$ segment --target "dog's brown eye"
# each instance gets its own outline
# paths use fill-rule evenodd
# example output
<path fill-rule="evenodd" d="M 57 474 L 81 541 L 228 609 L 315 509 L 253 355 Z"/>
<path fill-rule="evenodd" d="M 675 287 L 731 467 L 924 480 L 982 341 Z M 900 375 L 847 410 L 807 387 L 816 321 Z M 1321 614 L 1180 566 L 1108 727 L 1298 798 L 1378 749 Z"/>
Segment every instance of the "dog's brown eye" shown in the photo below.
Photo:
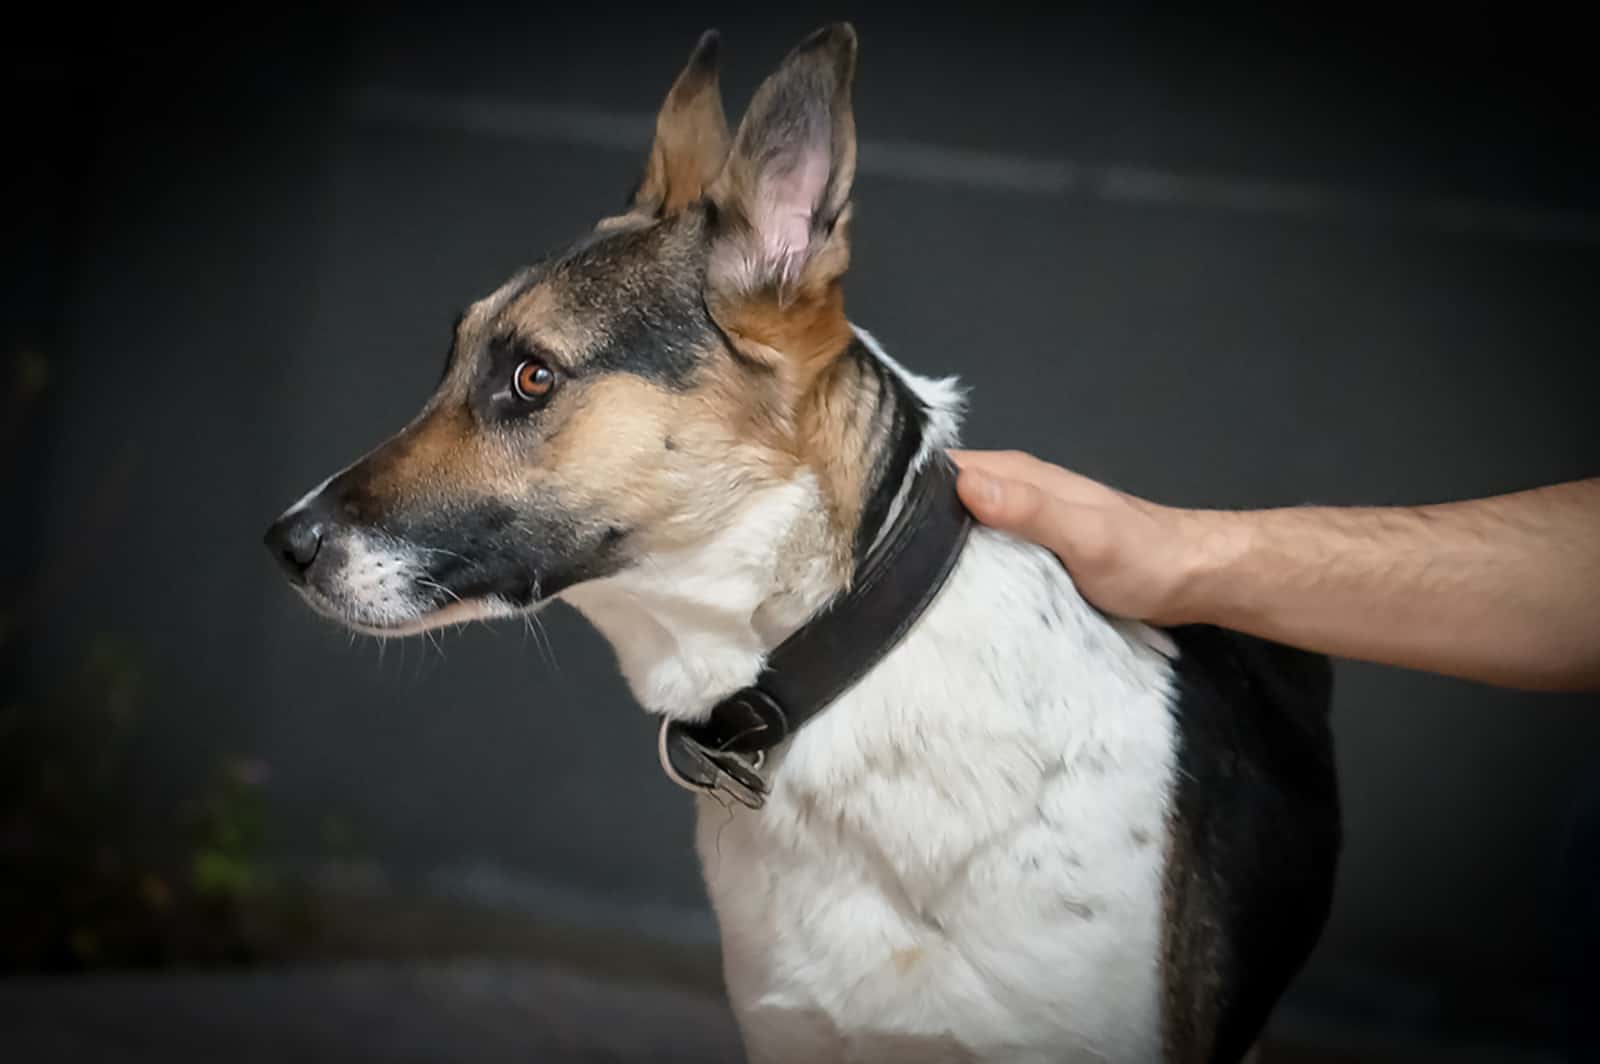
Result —
<path fill-rule="evenodd" d="M 544 362 L 534 359 L 521 362 L 517 369 L 514 378 L 514 388 L 517 395 L 524 400 L 537 400 L 545 397 L 553 390 L 556 380 L 554 372 Z"/>

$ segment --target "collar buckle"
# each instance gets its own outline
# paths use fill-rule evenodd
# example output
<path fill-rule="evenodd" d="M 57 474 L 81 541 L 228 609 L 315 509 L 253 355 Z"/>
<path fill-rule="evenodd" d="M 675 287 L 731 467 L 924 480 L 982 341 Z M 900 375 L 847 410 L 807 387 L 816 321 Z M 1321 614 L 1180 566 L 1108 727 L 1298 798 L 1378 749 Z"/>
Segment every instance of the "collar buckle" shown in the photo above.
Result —
<path fill-rule="evenodd" d="M 789 721 L 780 704 L 767 692 L 756 686 L 747 686 L 718 702 L 704 722 L 663 721 L 658 735 L 658 754 L 664 771 L 674 783 L 696 793 L 721 793 L 750 808 L 760 808 L 764 803 L 768 788 L 761 772 L 767 752 L 789 736 Z"/>
<path fill-rule="evenodd" d="M 686 723 L 681 720 L 663 720 L 656 745 L 662 769 L 673 783 L 697 794 L 722 794 L 754 811 L 766 804 L 766 781 L 762 777 L 762 767 L 766 762 L 766 752 L 789 737 L 789 719 L 777 700 L 757 686 L 747 686 L 716 703 L 703 723 Z"/>
<path fill-rule="evenodd" d="M 752 810 L 764 807 L 769 787 L 761 774 L 766 758 L 766 749 L 744 752 L 714 749 L 701 743 L 679 722 L 666 720 L 661 723 L 658 735 L 658 756 L 664 773 L 671 782 L 693 794 L 711 796 L 722 795 Z"/>

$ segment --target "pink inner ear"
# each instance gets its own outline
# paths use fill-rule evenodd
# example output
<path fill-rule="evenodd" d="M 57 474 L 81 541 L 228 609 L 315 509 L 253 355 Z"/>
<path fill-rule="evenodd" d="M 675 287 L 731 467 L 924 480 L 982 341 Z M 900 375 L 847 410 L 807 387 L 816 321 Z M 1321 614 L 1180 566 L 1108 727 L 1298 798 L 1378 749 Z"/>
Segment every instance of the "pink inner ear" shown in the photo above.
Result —
<path fill-rule="evenodd" d="M 760 181 L 755 226 L 761 245 L 760 252 L 764 262 L 781 283 L 795 279 L 804 267 L 813 219 L 824 191 L 829 172 L 828 151 L 820 147 L 802 151 L 792 171 L 768 175 Z"/>

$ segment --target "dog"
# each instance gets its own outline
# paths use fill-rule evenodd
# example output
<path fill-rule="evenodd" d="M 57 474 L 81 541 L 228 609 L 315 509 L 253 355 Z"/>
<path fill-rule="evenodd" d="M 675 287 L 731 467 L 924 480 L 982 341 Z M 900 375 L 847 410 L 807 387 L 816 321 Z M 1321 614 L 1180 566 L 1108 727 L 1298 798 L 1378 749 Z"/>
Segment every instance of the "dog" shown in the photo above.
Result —
<path fill-rule="evenodd" d="M 535 610 L 557 598 L 580 610 L 608 639 L 637 701 L 663 721 L 660 754 L 670 776 L 699 793 L 697 844 L 721 932 L 726 985 L 749 1057 L 757 1061 L 1237 1061 L 1247 1054 L 1326 923 L 1340 842 L 1326 659 L 1210 627 L 1162 629 L 1101 615 L 1048 551 L 972 524 L 953 499 L 946 451 L 956 444 L 963 392 L 904 369 L 843 311 L 856 146 L 851 97 L 858 38 L 842 23 L 805 38 L 762 85 L 731 134 L 719 99 L 716 34 L 704 35 L 666 97 L 641 177 L 621 212 L 471 306 L 458 320 L 442 380 L 417 417 L 398 434 L 309 493 L 271 526 L 266 543 L 308 604 L 349 627 L 386 637 Z"/>

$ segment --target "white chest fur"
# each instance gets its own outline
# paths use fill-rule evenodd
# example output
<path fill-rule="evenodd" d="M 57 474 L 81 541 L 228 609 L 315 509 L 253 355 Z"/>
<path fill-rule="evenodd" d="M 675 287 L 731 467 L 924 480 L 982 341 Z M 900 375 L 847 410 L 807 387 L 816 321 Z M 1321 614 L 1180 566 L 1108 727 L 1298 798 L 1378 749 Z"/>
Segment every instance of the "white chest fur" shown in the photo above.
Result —
<path fill-rule="evenodd" d="M 1158 1059 L 1162 880 L 1175 732 L 1168 706 L 1171 645 L 1152 629 L 1107 621 L 1083 603 L 1058 565 L 1042 551 L 980 528 L 938 600 L 910 634 L 868 677 L 800 732 L 772 767 L 773 795 L 759 813 L 701 802 L 697 843 L 721 928 L 728 988 L 754 1061 L 861 1060 L 1145 1061 Z"/>
<path fill-rule="evenodd" d="M 1170 639 L 1146 626 L 1109 621 L 1086 605 L 1052 555 L 978 527 L 944 589 L 907 637 L 855 687 L 806 725 L 768 765 L 772 792 L 763 810 L 728 809 L 701 798 L 697 843 L 722 932 L 727 986 L 753 1062 L 1152 1061 L 1159 1059 L 1163 872 L 1176 753 Z M 819 508 L 815 481 L 805 474 L 759 498 L 715 541 L 564 593 L 607 636 L 635 695 L 651 712 L 687 718 L 757 678 L 767 651 L 826 602 L 831 590 L 792 552 L 797 532 Z M 908 374 L 859 329 L 857 336 L 917 394 L 929 416 L 922 455 L 954 445 L 961 397 L 954 383 Z"/>

